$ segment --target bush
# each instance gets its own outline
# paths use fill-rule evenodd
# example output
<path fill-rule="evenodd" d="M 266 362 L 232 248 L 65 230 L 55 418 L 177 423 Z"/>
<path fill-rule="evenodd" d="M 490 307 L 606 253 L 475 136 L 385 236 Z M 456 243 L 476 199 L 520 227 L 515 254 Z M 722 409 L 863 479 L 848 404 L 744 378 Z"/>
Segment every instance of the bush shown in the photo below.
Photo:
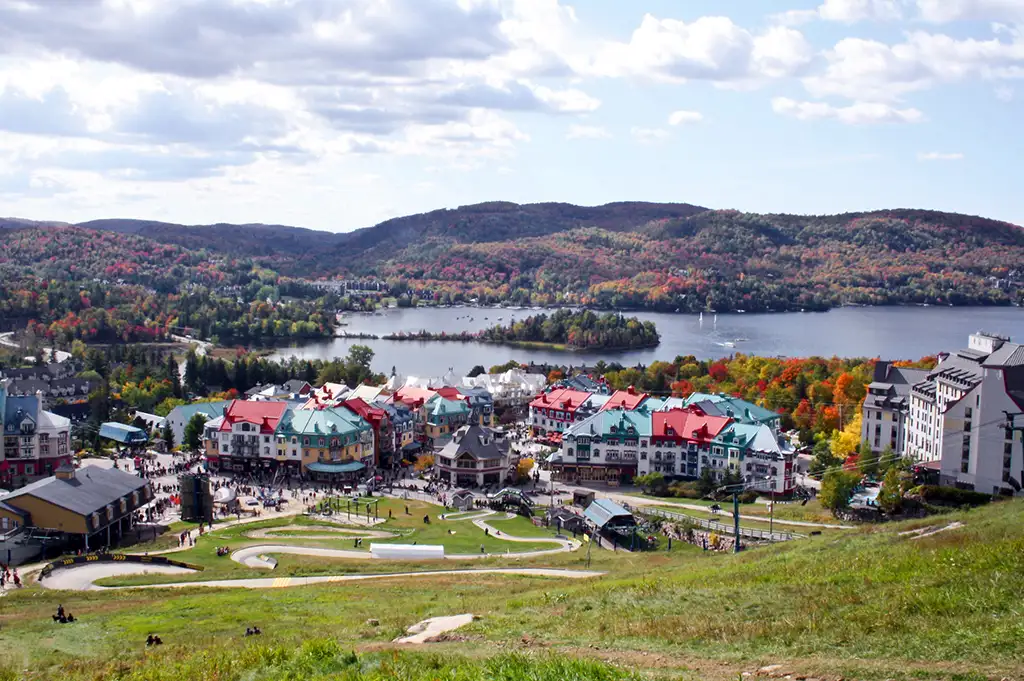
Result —
<path fill-rule="evenodd" d="M 909 496 L 918 497 L 924 501 L 932 504 L 962 506 L 979 506 L 991 502 L 992 496 L 987 494 L 950 487 L 934 485 L 922 485 L 908 492 Z"/>
<path fill-rule="evenodd" d="M 759 494 L 758 492 L 750 490 L 745 491 L 738 495 L 738 499 L 739 503 L 744 504 L 751 504 L 757 501 Z"/>
<path fill-rule="evenodd" d="M 688 481 L 686 482 L 679 482 L 673 483 L 668 487 L 668 491 L 671 496 L 679 498 L 694 499 L 700 499 L 703 495 L 700 489 L 699 481 Z"/>

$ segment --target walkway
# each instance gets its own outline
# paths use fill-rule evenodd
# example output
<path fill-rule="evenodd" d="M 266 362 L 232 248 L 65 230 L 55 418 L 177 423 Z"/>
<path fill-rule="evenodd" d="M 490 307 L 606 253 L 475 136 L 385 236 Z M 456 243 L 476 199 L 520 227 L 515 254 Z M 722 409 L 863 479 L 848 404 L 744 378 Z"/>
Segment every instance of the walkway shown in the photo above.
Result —
<path fill-rule="evenodd" d="M 647 498 L 615 493 L 603 493 L 598 495 L 609 498 L 617 503 L 635 506 L 660 506 L 667 507 L 674 506 L 693 511 L 699 511 L 705 513 L 710 513 L 710 507 L 696 504 L 691 504 L 660 499 Z M 853 526 L 836 524 L 810 522 L 806 521 L 784 520 L 775 518 L 773 522 L 777 525 L 785 525 L 810 528 L 841 529 L 857 529 Z M 768 522 L 769 518 L 765 516 L 748 515 L 740 514 L 740 520 Z M 733 517 L 728 502 L 722 502 L 722 515 L 730 519 Z"/>
<path fill-rule="evenodd" d="M 498 574 L 522 576 L 580 579 L 604 576 L 604 572 L 546 568 L 498 568 L 370 574 L 359 574 L 301 577 L 232 579 L 116 587 L 99 587 L 92 582 L 102 578 L 130 574 L 139 574 L 143 571 L 154 573 L 173 574 L 192 572 L 181 568 L 161 570 L 163 566 L 120 564 L 110 563 L 57 571 L 43 582 L 44 587 L 57 590 L 118 590 L 204 587 L 229 588 L 282 588 L 318 584 L 379 579 L 473 574 Z M 112 574 L 99 568 L 112 568 L 117 571 Z M 142 569 L 142 571 L 127 569 L 133 567 Z"/>

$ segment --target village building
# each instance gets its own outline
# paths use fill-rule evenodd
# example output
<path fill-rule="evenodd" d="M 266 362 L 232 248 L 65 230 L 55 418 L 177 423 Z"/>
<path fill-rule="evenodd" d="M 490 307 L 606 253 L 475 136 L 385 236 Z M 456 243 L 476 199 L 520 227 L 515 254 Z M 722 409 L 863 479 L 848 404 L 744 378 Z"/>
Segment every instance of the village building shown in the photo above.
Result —
<path fill-rule="evenodd" d="M 561 438 L 561 450 L 549 459 L 553 479 L 567 481 L 603 481 L 616 484 L 629 482 L 637 473 L 638 464 L 642 456 L 646 457 L 652 436 L 650 415 L 616 409 L 602 411 L 568 428 Z"/>
<path fill-rule="evenodd" d="M 912 386 L 906 419 L 904 453 L 914 460 L 938 469 L 940 484 L 996 495 L 1024 495 L 1024 455 L 1021 431 L 1013 429 L 1014 422 L 1020 428 L 1024 423 L 1024 347 L 1011 341 L 1009 337 L 982 332 L 970 335 L 967 349 L 941 354 L 937 366 L 921 381 Z"/>
<path fill-rule="evenodd" d="M 61 465 L 71 462 L 70 437 L 71 423 L 69 419 L 42 409 L 38 396 L 9 396 L 6 391 L 7 381 L 0 381 L 0 429 L 2 436 L 0 443 L 0 485 L 8 489 L 25 485 L 40 477 L 52 475 Z"/>
<path fill-rule="evenodd" d="M 531 430 L 534 436 L 560 435 L 554 440 L 560 440 L 561 433 L 577 422 L 577 413 L 583 403 L 591 397 L 589 393 L 563 388 L 556 388 L 539 395 L 529 404 L 529 422 Z"/>
<path fill-rule="evenodd" d="M 697 406 L 684 409 L 675 409 L 650 413 L 651 429 L 651 443 L 648 451 L 642 452 L 638 473 L 661 472 L 666 476 L 691 479 L 699 477 L 704 467 L 713 466 L 710 459 L 712 440 L 730 424 L 731 418 L 709 415 Z"/>
<path fill-rule="evenodd" d="M 72 465 L 65 463 L 57 469 L 55 475 L 32 483 L 0 498 L 0 528 L 6 531 L 21 526 L 64 536 L 85 549 L 112 545 L 134 527 L 134 513 L 153 499 L 153 489 L 146 479 L 115 469 L 87 466 L 76 470 Z"/>
<path fill-rule="evenodd" d="M 440 479 L 458 487 L 468 487 L 499 486 L 504 485 L 509 475 L 511 464 L 509 453 L 510 447 L 502 432 L 487 427 L 476 425 L 469 425 L 458 429 L 452 438 L 437 455 L 435 462 L 435 468 Z"/>
<path fill-rule="evenodd" d="M 889 447 L 896 457 L 902 457 L 904 453 L 904 442 L 906 435 L 906 420 L 910 405 L 910 392 L 913 385 L 926 380 L 929 373 L 928 370 L 897 367 L 891 362 L 878 360 L 875 364 L 872 383 L 868 385 L 867 394 L 862 407 L 862 419 L 861 442 L 868 442 L 873 452 L 879 454 Z"/>

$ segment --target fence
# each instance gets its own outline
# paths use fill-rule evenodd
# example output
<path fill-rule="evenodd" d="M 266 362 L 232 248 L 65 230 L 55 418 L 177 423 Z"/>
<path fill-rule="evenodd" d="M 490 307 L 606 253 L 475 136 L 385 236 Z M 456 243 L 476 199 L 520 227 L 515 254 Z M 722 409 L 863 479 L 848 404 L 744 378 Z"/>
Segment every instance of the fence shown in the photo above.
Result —
<path fill-rule="evenodd" d="M 202 565 L 197 565 L 175 560 L 162 556 L 143 556 L 131 554 L 90 554 L 65 558 L 54 561 L 46 565 L 40 572 L 40 579 L 50 575 L 55 569 L 96 562 L 128 562 L 146 564 L 169 565 L 200 571 L 204 569 Z"/>
<path fill-rule="evenodd" d="M 699 518 L 680 513 L 670 512 L 652 508 L 630 509 L 637 513 L 673 520 L 691 523 L 703 529 L 730 536 L 734 534 L 735 530 L 733 525 Z M 803 535 L 787 532 L 771 531 L 740 526 L 740 535 L 747 538 L 775 542 L 792 540 L 805 537 Z"/>

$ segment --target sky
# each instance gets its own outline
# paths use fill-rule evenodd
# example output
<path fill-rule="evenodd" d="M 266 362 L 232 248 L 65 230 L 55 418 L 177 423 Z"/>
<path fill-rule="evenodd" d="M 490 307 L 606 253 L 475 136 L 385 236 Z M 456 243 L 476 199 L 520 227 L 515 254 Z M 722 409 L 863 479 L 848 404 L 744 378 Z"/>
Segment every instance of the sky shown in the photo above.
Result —
<path fill-rule="evenodd" d="M 115 217 L 203 224 L 220 222 L 285 224 L 345 232 L 397 216 L 493 200 L 595 205 L 615 201 L 681 202 L 746 211 L 821 214 L 888 208 L 923 208 L 974 214 L 1024 224 L 1024 0 L 555 0 L 0 0 L 0 215 L 73 222 Z"/>

